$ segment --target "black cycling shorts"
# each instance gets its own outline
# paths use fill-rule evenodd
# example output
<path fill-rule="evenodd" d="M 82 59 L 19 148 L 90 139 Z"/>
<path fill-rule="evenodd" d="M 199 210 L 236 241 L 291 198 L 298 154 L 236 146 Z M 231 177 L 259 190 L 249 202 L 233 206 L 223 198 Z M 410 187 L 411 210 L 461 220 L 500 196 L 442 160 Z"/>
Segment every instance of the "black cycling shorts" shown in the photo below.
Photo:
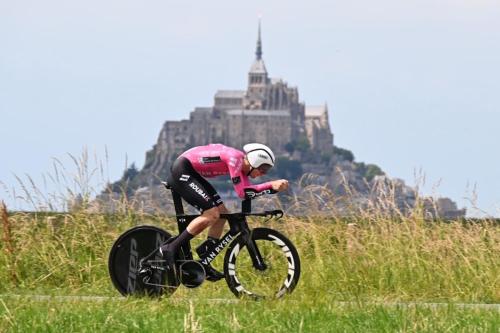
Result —
<path fill-rule="evenodd" d="M 223 203 L 221 198 L 212 185 L 195 170 L 189 160 L 184 157 L 179 157 L 173 162 L 171 169 L 171 173 L 167 180 L 169 184 L 184 200 L 202 212 L 209 209 L 220 205 Z"/>

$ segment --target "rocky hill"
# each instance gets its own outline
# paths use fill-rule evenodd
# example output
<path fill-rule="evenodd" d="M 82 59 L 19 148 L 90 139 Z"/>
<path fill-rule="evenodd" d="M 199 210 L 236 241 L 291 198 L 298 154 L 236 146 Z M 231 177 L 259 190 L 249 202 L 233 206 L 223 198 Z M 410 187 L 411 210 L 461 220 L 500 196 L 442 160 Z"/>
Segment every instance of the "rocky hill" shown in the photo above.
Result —
<path fill-rule="evenodd" d="M 322 185 L 329 191 L 335 198 L 335 207 L 327 207 L 331 212 L 334 208 L 339 214 L 347 214 L 355 209 L 368 209 L 382 206 L 395 212 L 405 214 L 421 203 L 428 215 L 452 218 L 465 216 L 465 210 L 457 209 L 456 204 L 449 199 L 419 198 L 417 190 L 407 186 L 403 181 L 389 179 L 379 166 L 355 161 L 353 152 L 334 146 L 334 136 L 330 128 L 328 105 L 310 106 L 300 101 L 297 87 L 291 87 L 282 79 L 269 77 L 262 55 L 262 45 L 259 27 L 255 58 L 248 73 L 246 90 L 220 90 L 215 93 L 213 105 L 208 107 L 196 107 L 190 114 L 189 119 L 178 121 L 166 121 L 161 130 L 156 143 L 146 154 L 144 166 L 139 170 L 133 165 L 128 168 L 120 180 L 110 185 L 98 199 L 101 209 L 113 210 L 123 197 L 134 202 L 141 207 L 168 209 L 167 199 L 159 183 L 168 176 L 171 164 L 180 153 L 191 147 L 213 143 L 221 143 L 240 149 L 248 142 L 261 142 L 271 147 L 277 157 L 277 165 L 269 176 L 289 179 L 294 182 L 289 196 L 297 198 L 297 193 Z M 226 202 L 238 203 L 228 179 L 215 179 L 214 185 L 226 198 Z M 391 205 L 384 204 L 379 198 L 391 199 Z M 291 205 L 289 200 L 283 200 L 280 204 Z"/>
<path fill-rule="evenodd" d="M 410 214 L 419 204 L 427 217 L 452 219 L 465 217 L 466 209 L 458 209 L 456 203 L 448 198 L 440 198 L 420 197 L 417 189 L 407 185 L 403 180 L 389 178 L 379 166 L 355 161 L 353 155 L 350 151 L 336 147 L 330 157 L 320 156 L 310 150 L 295 152 L 277 157 L 277 166 L 267 177 L 271 179 L 280 177 L 292 180 L 291 190 L 280 197 L 279 205 L 288 210 L 289 214 L 302 214 L 310 208 L 310 201 L 301 205 L 300 198 L 313 197 L 329 203 L 313 208 L 316 214 L 333 214 L 346 216 L 360 212 L 381 211 L 391 215 Z M 157 169 L 151 168 L 153 164 L 146 161 L 145 166 L 139 171 L 133 164 L 128 168 L 120 180 L 112 184 L 97 199 L 99 210 L 112 211 L 119 209 L 123 200 L 149 212 L 168 211 L 173 212 L 171 196 L 160 184 L 161 180 L 166 178 L 170 163 L 167 161 Z M 229 177 L 221 177 L 210 181 L 222 195 L 226 204 L 234 209 L 238 209 L 240 202 L 234 193 Z M 146 154 L 146 159 L 157 159 L 161 153 L 154 148 Z"/>

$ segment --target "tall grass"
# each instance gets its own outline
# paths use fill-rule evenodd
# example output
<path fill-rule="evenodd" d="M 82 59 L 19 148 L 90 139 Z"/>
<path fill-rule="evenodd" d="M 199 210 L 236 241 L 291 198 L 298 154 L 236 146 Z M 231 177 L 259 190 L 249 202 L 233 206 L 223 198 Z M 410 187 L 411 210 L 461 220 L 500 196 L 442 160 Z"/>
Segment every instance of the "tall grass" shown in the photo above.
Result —
<path fill-rule="evenodd" d="M 300 284 L 295 292 L 302 298 L 328 297 L 333 300 L 412 300 L 478 302 L 500 302 L 500 297 L 500 234 L 496 225 L 487 222 L 473 224 L 451 223 L 432 223 L 416 219 L 397 220 L 383 219 L 377 221 L 355 220 L 351 218 L 347 224 L 341 219 L 288 217 L 278 222 L 267 222 L 266 226 L 280 230 L 296 244 L 302 261 L 302 272 Z M 0 267 L 5 268 L 0 270 L 0 292 L 11 290 L 28 293 L 38 289 L 55 293 L 117 295 L 110 282 L 107 271 L 107 257 L 112 244 L 119 234 L 136 224 L 155 224 L 175 234 L 176 223 L 173 218 L 167 216 L 87 214 L 83 212 L 72 214 L 15 214 L 10 216 L 12 253 L 4 241 L 0 247 Z M 201 297 L 232 297 L 222 282 L 214 285 L 206 283 L 194 292 Z M 12 277 L 10 267 L 15 267 L 16 278 Z M 251 222 L 252 227 L 263 224 L 256 220 Z M 199 242 L 203 237 L 197 237 L 193 243 Z"/>
<path fill-rule="evenodd" d="M 252 219 L 251 226 L 265 225 L 280 230 L 295 243 L 302 260 L 301 280 L 293 296 L 305 299 L 327 298 L 334 300 L 412 300 L 476 302 L 500 302 L 500 227 L 493 221 L 485 220 L 479 223 L 456 221 L 449 223 L 428 221 L 421 202 L 403 212 L 399 210 L 394 193 L 395 189 L 389 186 L 374 189 L 369 201 L 359 204 L 360 197 L 346 184 L 344 197 L 335 196 L 327 187 L 306 177 L 299 181 L 303 184 L 300 194 L 287 199 L 287 210 L 301 216 L 288 216 L 277 222 L 263 222 L 257 219 Z M 2 241 L 0 245 L 0 292 L 11 290 L 22 293 L 29 293 L 37 289 L 44 292 L 73 294 L 117 295 L 110 282 L 107 270 L 107 257 L 114 240 L 123 232 L 134 225 L 149 224 L 160 226 L 173 234 L 177 233 L 175 220 L 164 213 L 150 214 L 128 198 L 118 198 L 114 204 L 118 208 L 114 214 L 97 213 L 93 210 L 92 199 L 101 185 L 107 183 L 102 163 L 96 157 L 92 166 L 88 153 L 84 152 L 81 157 L 68 155 L 74 170 L 65 167 L 61 161 L 54 159 L 54 172 L 47 178 L 59 187 L 56 194 L 45 195 L 29 177 L 27 183 L 19 179 L 24 195 L 19 197 L 32 205 L 36 212 L 11 214 L 3 218 Z M 191 293 L 204 297 L 216 296 L 232 297 L 222 281 L 216 284 L 206 284 L 193 291 L 180 290 L 176 295 Z M 53 206 L 67 211 L 67 204 L 77 198 L 82 199 L 71 213 L 48 213 L 42 211 Z M 280 207 L 282 201 L 273 198 L 255 203 L 259 207 Z M 199 236 L 192 242 L 199 243 L 204 236 Z M 220 266 L 222 257 L 214 263 Z"/>

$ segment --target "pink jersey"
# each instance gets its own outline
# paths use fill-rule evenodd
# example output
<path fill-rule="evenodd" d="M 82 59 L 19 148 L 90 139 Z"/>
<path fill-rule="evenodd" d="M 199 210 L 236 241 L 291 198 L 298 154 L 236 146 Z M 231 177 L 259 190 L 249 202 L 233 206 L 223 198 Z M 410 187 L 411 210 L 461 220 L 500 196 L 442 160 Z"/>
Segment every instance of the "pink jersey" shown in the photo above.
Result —
<path fill-rule="evenodd" d="M 250 183 L 248 176 L 242 172 L 243 161 L 245 157 L 245 153 L 236 149 L 220 144 L 210 144 L 205 146 L 200 146 L 192 148 L 183 153 L 181 156 L 187 158 L 191 163 L 193 167 L 201 176 L 209 178 L 229 174 L 233 183 L 236 192 L 240 198 L 244 198 L 245 194 L 244 189 L 250 189 L 259 192 L 273 188 L 270 182 L 255 185 Z"/>

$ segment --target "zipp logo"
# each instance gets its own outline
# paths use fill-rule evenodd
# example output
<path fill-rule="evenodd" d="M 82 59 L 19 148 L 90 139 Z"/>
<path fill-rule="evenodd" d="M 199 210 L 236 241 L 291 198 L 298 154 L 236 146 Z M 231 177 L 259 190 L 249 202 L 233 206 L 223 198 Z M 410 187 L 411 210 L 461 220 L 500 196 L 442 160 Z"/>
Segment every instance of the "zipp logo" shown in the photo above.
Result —
<path fill-rule="evenodd" d="M 130 245 L 129 268 L 129 272 L 127 282 L 127 292 L 132 293 L 134 293 L 136 288 L 136 278 L 137 274 L 138 260 L 137 241 L 133 238 L 132 237 Z"/>
<path fill-rule="evenodd" d="M 156 237 L 156 248 L 159 248 L 165 241 L 161 233 L 157 232 Z M 154 281 L 162 281 L 162 270 L 157 268 L 154 272 Z M 161 262 L 162 258 L 163 260 L 163 255 L 159 252 L 161 251 L 157 251 L 154 259 L 155 259 L 156 262 Z M 160 292 L 162 287 L 157 285 L 156 289 L 159 293 Z"/>
<path fill-rule="evenodd" d="M 190 175 L 188 175 L 182 174 L 180 178 L 178 179 L 181 181 L 188 181 L 188 180 L 190 177 Z"/>

